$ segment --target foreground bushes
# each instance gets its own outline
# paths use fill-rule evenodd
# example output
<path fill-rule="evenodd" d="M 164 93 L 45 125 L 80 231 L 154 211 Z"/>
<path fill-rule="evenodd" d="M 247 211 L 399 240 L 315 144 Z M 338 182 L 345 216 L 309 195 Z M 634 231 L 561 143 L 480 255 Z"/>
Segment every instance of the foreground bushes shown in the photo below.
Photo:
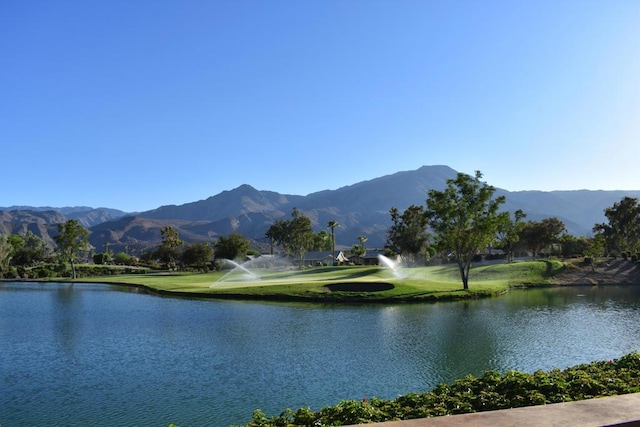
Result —
<path fill-rule="evenodd" d="M 515 371 L 508 371 L 502 374 L 496 371 L 487 371 L 480 379 L 469 375 L 450 384 L 441 384 L 431 391 L 424 393 L 411 393 L 392 400 L 379 399 L 345 400 L 334 406 L 324 408 L 316 412 L 304 407 L 294 412 L 289 408 L 276 417 L 267 417 L 260 409 L 254 412 L 252 420 L 246 427 L 332 426 L 420 418 L 475 412 L 580 400 L 596 397 L 640 392 L 640 353 L 634 352 L 615 360 L 594 362 L 575 366 L 562 370 L 557 369 L 549 372 L 537 371 L 532 374 Z"/>

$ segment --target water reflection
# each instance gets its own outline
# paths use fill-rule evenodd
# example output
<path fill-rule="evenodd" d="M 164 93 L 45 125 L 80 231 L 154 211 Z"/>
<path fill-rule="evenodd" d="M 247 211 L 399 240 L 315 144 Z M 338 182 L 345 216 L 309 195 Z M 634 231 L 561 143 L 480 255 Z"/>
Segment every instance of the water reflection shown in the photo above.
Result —
<path fill-rule="evenodd" d="M 0 395 L 0 421 L 5 425 L 169 425 L 224 425 L 246 423 L 255 407 L 274 415 L 287 407 L 310 406 L 315 409 L 345 400 L 376 396 L 390 398 L 412 391 L 423 391 L 468 374 L 480 375 L 488 369 L 548 370 L 599 359 L 614 358 L 638 348 L 640 287 L 593 287 L 514 291 L 499 298 L 455 303 L 339 306 L 300 304 L 268 304 L 161 298 L 100 285 L 0 283 L 0 369 L 5 389 Z"/>
<path fill-rule="evenodd" d="M 69 358 L 72 355 L 77 344 L 78 336 L 82 334 L 83 322 L 83 318 L 82 314 L 83 308 L 81 292 L 74 291 L 73 284 L 66 284 L 58 287 L 53 291 L 51 296 L 52 310 L 52 321 L 50 325 L 58 343 L 62 348 Z"/>

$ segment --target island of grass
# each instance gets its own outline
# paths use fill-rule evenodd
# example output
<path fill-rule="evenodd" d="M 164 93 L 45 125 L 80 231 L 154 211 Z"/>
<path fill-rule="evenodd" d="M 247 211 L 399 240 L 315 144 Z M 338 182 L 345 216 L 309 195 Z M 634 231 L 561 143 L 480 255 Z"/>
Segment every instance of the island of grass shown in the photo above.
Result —
<path fill-rule="evenodd" d="M 325 302 L 414 302 L 486 297 L 503 293 L 512 287 L 548 286 L 560 283 L 562 275 L 576 268 L 587 271 L 595 270 L 576 261 L 572 264 L 558 260 L 535 260 L 481 265 L 472 268 L 469 291 L 463 291 L 457 266 L 449 265 L 407 268 L 397 278 L 392 270 L 382 267 L 343 266 L 297 269 L 257 271 L 255 277 L 228 275 L 229 271 L 194 274 L 182 273 L 155 273 L 86 277 L 80 277 L 77 281 L 121 284 L 140 287 L 155 293 L 166 295 L 217 298 Z"/>

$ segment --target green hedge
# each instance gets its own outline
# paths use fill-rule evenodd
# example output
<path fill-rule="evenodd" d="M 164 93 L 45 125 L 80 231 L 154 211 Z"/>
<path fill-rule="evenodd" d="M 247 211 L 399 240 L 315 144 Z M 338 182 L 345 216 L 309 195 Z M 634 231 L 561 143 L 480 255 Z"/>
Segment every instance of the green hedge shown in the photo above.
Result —
<path fill-rule="evenodd" d="M 308 408 L 301 408 L 296 411 L 287 409 L 278 416 L 269 417 L 259 410 L 255 410 L 251 421 L 245 427 L 333 426 L 422 418 L 572 401 L 598 397 L 640 392 L 640 353 L 634 352 L 618 359 L 579 365 L 562 370 L 557 369 L 549 372 L 537 371 L 532 374 L 515 371 L 508 371 L 502 374 L 496 371 L 488 371 L 479 378 L 468 376 L 449 384 L 440 384 L 431 391 L 424 393 L 412 393 L 390 400 L 376 398 L 359 400 L 344 400 L 334 406 L 323 408 L 316 412 Z"/>

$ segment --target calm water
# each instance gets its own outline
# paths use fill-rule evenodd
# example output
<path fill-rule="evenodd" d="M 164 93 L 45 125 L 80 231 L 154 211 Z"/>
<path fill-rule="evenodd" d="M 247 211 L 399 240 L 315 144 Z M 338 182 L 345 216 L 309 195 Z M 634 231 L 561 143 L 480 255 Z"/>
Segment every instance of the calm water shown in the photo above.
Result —
<path fill-rule="evenodd" d="M 389 398 L 413 391 L 424 391 L 470 373 L 478 375 L 487 369 L 548 370 L 601 359 L 610 359 L 640 348 L 640 287 L 589 287 L 515 291 L 499 298 L 468 302 L 399 305 L 337 306 L 270 304 L 162 298 L 112 285 L 0 283 L 0 422 L 3 426 L 82 425 L 105 426 L 123 425 L 165 426 L 172 422 L 182 426 L 223 426 L 248 422 L 255 407 L 276 416 L 283 408 L 309 406 L 314 410 L 343 400 L 375 396 Z"/>

